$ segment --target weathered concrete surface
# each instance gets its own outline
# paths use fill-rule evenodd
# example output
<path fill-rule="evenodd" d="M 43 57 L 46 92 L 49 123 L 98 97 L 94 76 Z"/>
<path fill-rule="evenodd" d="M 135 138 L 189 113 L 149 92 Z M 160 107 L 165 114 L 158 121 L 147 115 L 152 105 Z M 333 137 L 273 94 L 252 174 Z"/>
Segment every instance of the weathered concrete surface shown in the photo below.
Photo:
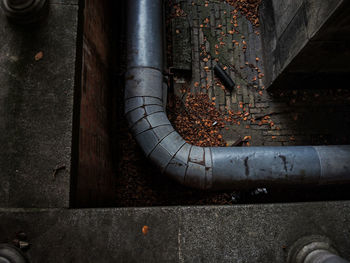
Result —
<path fill-rule="evenodd" d="M 69 199 L 73 112 L 73 100 L 75 71 L 78 10 L 77 1 L 59 1 L 54 1 L 50 6 L 50 13 L 47 20 L 40 25 L 32 28 L 23 28 L 10 25 L 0 9 L 0 141 L 1 148 L 0 155 L 0 207 L 68 207 Z M 42 58 L 34 59 L 39 52 L 43 52 Z M 54 168 L 60 168 L 54 176 Z"/>
<path fill-rule="evenodd" d="M 350 7 L 348 1 L 338 0 L 317 1 L 313 0 L 300 0 L 296 1 L 288 0 L 279 1 L 275 0 L 265 0 L 260 9 L 261 18 L 265 69 L 266 75 L 265 83 L 267 87 L 272 85 L 280 87 L 294 86 L 297 81 L 299 86 L 310 86 L 314 80 L 322 78 L 318 83 L 322 83 L 325 77 L 320 74 L 329 73 L 326 77 L 329 83 L 334 83 L 339 77 L 339 73 L 345 73 L 350 71 L 348 63 L 350 57 L 349 42 L 349 25 L 350 21 L 348 14 Z M 338 72 L 338 76 L 333 74 Z"/>
<path fill-rule="evenodd" d="M 24 231 L 27 235 L 31 246 L 27 254 L 32 262 L 195 262 L 284 262 L 289 248 L 297 239 L 306 235 L 317 234 L 327 236 L 333 241 L 334 245 L 343 257 L 350 259 L 350 202 L 333 202 L 325 203 L 276 204 L 266 205 L 206 207 L 140 208 L 72 210 L 46 209 L 37 210 L 26 209 L 0 209 L 0 242 L 12 240 L 17 231 Z M 146 224 L 149 228 L 148 234 L 144 235 L 141 228 Z"/>

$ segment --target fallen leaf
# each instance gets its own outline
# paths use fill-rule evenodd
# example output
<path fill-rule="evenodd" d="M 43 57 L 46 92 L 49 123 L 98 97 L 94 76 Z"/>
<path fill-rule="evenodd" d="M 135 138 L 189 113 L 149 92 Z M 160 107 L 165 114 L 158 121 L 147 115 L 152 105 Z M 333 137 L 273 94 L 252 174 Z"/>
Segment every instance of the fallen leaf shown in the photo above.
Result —
<path fill-rule="evenodd" d="M 37 53 L 34 58 L 35 58 L 35 61 L 38 61 L 42 59 L 43 57 L 43 52 L 41 51 Z"/>
<path fill-rule="evenodd" d="M 148 233 L 149 229 L 150 228 L 146 225 L 142 227 L 142 233 L 145 235 Z"/>

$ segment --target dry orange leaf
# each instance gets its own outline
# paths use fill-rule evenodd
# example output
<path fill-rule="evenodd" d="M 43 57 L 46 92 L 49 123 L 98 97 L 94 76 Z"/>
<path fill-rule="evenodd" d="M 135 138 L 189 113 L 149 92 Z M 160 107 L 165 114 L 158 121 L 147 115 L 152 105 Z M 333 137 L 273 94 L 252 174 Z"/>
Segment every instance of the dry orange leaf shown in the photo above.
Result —
<path fill-rule="evenodd" d="M 43 57 L 43 52 L 41 51 L 37 53 L 34 58 L 35 58 L 35 61 L 38 61 L 42 59 Z"/>
<path fill-rule="evenodd" d="M 145 235 L 148 233 L 149 229 L 150 228 L 146 225 L 142 227 L 142 233 Z"/>

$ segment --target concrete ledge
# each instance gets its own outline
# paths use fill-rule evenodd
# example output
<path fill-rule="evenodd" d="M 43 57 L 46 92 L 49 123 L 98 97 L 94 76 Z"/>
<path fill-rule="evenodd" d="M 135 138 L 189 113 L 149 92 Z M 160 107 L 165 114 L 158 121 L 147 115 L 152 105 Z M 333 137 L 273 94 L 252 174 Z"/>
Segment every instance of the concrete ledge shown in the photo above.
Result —
<path fill-rule="evenodd" d="M 76 44 L 78 29 L 78 6 L 73 4 L 77 1 L 65 1 L 60 5 L 55 1 L 50 6 L 49 18 L 40 25 L 29 27 L 15 26 L 8 22 L 2 10 L 0 10 L 0 141 L 1 148 L 0 155 L 0 207 L 69 207 L 69 198 L 73 113 L 76 60 Z M 54 177 L 54 169 L 57 169 Z"/>
<path fill-rule="evenodd" d="M 298 239 L 307 235 L 321 235 L 329 237 L 334 243 L 337 249 L 343 257 L 350 259 L 350 201 L 341 202 L 256 205 L 241 206 L 167 207 L 141 208 L 91 209 L 72 210 L 60 209 L 0 209 L 0 242 L 12 240 L 18 231 L 24 231 L 28 236 L 31 246 L 27 254 L 32 262 L 102 262 L 250 262 L 285 262 L 289 247 Z M 149 228 L 148 234 L 144 235 L 141 228 L 146 224 Z"/>

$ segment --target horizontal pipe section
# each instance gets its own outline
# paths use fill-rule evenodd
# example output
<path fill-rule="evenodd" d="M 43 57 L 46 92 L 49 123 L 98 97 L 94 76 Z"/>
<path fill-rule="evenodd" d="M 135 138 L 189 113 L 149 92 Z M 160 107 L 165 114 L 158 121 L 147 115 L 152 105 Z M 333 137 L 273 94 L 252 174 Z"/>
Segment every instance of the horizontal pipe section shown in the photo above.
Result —
<path fill-rule="evenodd" d="M 316 250 L 310 253 L 305 259 L 303 263 L 348 263 L 350 262 L 346 260 L 326 250 L 323 250 L 319 249 L 321 250 Z"/>
<path fill-rule="evenodd" d="M 184 185 L 202 189 L 232 189 L 242 187 L 266 186 L 274 184 L 290 185 L 295 184 L 323 184 L 349 182 L 350 166 L 350 146 L 328 146 L 260 147 L 199 147 L 188 144 L 174 129 L 168 119 L 164 109 L 164 96 L 162 66 L 163 57 L 162 30 L 162 0 L 128 0 L 128 61 L 126 77 L 125 104 L 125 113 L 132 132 L 144 152 L 163 172 Z"/>

